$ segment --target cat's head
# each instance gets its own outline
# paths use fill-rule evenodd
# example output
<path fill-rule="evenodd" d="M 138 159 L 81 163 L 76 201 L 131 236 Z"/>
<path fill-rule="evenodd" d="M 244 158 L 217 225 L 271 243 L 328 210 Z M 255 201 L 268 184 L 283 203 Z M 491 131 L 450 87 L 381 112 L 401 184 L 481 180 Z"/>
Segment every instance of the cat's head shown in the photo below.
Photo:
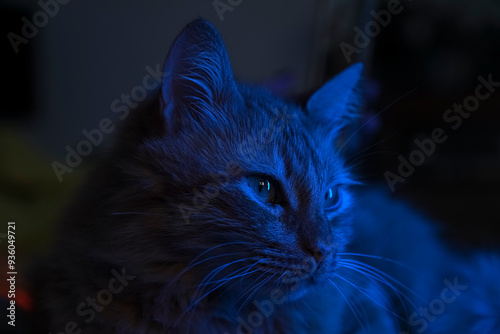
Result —
<path fill-rule="evenodd" d="M 327 83 L 311 97 L 305 109 L 283 101 L 262 90 L 234 82 L 226 50 L 221 38 L 213 26 L 201 19 L 188 25 L 174 42 L 164 67 L 163 81 L 157 104 L 134 115 L 139 135 L 131 136 L 134 145 L 127 144 L 128 151 L 118 164 L 123 177 L 122 204 L 114 205 L 116 223 L 121 225 L 112 246 L 135 254 L 136 265 L 159 281 L 173 275 L 207 291 L 220 285 L 221 289 L 237 286 L 267 292 L 279 288 L 283 294 L 302 289 L 313 283 L 326 280 L 336 269 L 337 254 L 348 240 L 348 229 L 352 201 L 349 188 L 354 182 L 344 164 L 336 143 L 339 131 L 353 117 L 352 104 L 355 88 L 361 75 L 362 65 L 354 65 Z"/>

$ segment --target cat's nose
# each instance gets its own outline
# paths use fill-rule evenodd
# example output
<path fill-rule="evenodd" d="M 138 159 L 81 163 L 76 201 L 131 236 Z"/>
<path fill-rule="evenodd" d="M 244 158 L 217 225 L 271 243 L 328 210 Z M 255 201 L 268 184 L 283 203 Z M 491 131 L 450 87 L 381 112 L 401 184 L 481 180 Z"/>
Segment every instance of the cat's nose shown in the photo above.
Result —
<path fill-rule="evenodd" d="M 322 261 L 323 261 L 325 255 L 325 251 L 320 247 L 315 247 L 312 251 L 312 253 L 313 257 L 318 264 Z"/>
<path fill-rule="evenodd" d="M 329 253 L 327 247 L 323 245 L 314 245 L 316 246 L 308 247 L 307 250 L 312 256 L 317 264 L 321 263 L 328 255 Z"/>

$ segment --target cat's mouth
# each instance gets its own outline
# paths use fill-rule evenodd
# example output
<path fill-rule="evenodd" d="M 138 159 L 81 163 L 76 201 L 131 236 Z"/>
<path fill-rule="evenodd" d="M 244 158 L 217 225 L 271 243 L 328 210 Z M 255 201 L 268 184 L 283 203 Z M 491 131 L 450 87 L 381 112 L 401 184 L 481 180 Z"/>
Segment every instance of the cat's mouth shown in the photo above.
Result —
<path fill-rule="evenodd" d="M 217 255 L 209 257 L 205 260 L 199 259 L 194 263 L 199 265 L 210 264 L 209 266 L 200 268 L 200 283 L 196 291 L 204 291 L 206 295 L 217 290 L 218 292 L 229 291 L 229 295 L 237 295 L 238 302 L 243 302 L 250 298 L 276 298 L 286 300 L 296 300 L 306 293 L 310 287 L 322 282 L 327 282 L 333 275 L 336 270 L 338 261 L 335 254 L 330 254 L 319 261 L 311 256 L 306 256 L 298 252 L 294 255 L 284 251 L 280 252 L 260 249 L 254 249 L 246 259 L 236 256 L 241 254 L 236 252 L 225 255 Z M 218 259 L 224 258 L 224 262 L 210 263 L 210 259 Z"/>
<path fill-rule="evenodd" d="M 263 261 L 259 264 L 260 271 L 264 274 L 259 280 L 263 283 L 261 289 L 265 291 L 270 290 L 270 293 L 277 293 L 292 299 L 296 299 L 306 291 L 310 287 L 324 281 L 334 273 L 338 265 L 337 257 L 333 254 L 318 262 L 313 258 L 298 259 L 285 261 L 278 259 Z"/>

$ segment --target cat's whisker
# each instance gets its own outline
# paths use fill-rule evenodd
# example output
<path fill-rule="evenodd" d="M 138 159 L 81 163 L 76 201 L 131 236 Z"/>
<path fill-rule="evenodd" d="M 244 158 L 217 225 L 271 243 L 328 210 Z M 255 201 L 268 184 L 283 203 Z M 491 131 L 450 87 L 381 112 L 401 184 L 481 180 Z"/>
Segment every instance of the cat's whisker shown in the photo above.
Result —
<path fill-rule="evenodd" d="M 392 137 L 397 133 L 395 131 L 394 133 L 380 140 L 375 143 L 368 146 L 361 150 L 359 150 L 355 153 L 347 157 L 346 158 L 346 165 L 349 165 L 349 161 L 354 158 L 367 151 L 386 141 Z"/>
<path fill-rule="evenodd" d="M 244 253 L 229 253 L 227 254 L 220 254 L 207 258 L 195 263 L 193 263 L 189 265 L 176 275 L 169 280 L 171 281 L 167 284 L 170 286 L 174 284 L 188 271 L 192 269 L 196 266 L 214 259 L 229 256 L 240 255 Z"/>
<path fill-rule="evenodd" d="M 189 312 L 193 310 L 203 299 L 216 290 L 223 286 L 223 285 L 236 278 L 241 277 L 240 275 L 234 275 L 236 276 L 228 277 L 234 274 L 234 272 L 224 277 L 228 279 L 222 279 L 220 283 L 216 286 L 212 288 L 207 292 L 190 304 L 182 314 L 177 318 L 176 324 Z M 204 282 L 208 276 L 212 277 L 222 270 L 222 269 L 232 264 L 243 261 L 249 259 L 240 259 L 242 260 L 237 260 L 219 267 L 211 271 L 210 274 L 205 277 Z M 193 298 L 197 297 L 199 291 L 206 285 L 203 281 L 198 287 L 196 292 L 194 293 Z M 217 273 L 213 272 L 217 271 Z"/>
<path fill-rule="evenodd" d="M 342 252 L 337 254 L 340 256 L 354 256 L 367 258 L 385 261 L 390 263 L 395 264 L 410 271 L 415 274 L 420 275 L 419 273 L 412 268 L 400 261 L 399 261 L 389 258 L 379 256 L 370 254 L 366 254 L 349 252 Z M 342 258 L 345 259 L 347 258 Z"/>
<path fill-rule="evenodd" d="M 427 302 L 416 292 L 400 281 L 390 275 L 379 269 L 365 263 L 358 261 L 350 259 L 344 259 L 338 262 L 343 265 L 348 264 L 373 275 L 375 275 L 380 278 L 384 277 L 397 284 L 425 303 Z M 395 287 L 391 284 L 387 284 L 388 282 L 387 280 L 383 279 L 386 283 L 389 287 L 393 288 L 395 292 L 400 290 Z M 411 301 L 408 297 L 408 301 L 411 302 Z"/>
<path fill-rule="evenodd" d="M 240 313 L 240 312 L 250 300 L 257 292 L 258 290 L 270 280 L 275 277 L 276 273 L 275 273 L 264 280 L 254 286 L 250 291 L 249 295 L 241 305 L 239 309 L 238 308 L 238 313 Z M 270 269 L 269 270 L 265 272 L 268 273 Z M 242 298 L 240 296 L 240 298 L 238 300 Z"/>
<path fill-rule="evenodd" d="M 399 304 L 404 312 L 403 314 L 409 314 L 407 307 L 406 301 L 410 304 L 413 309 L 417 309 L 417 306 L 411 298 L 400 289 L 395 286 L 388 281 L 385 277 L 386 277 L 400 285 L 416 297 L 425 303 L 425 300 L 422 298 L 412 290 L 389 275 L 379 270 L 367 268 L 361 266 L 357 264 L 352 263 L 348 264 L 344 263 L 341 265 L 345 268 L 350 269 L 368 278 L 373 279 L 379 282 L 388 287 L 392 290 L 399 301 Z M 403 319 L 403 321 L 407 323 L 407 320 Z"/>
<path fill-rule="evenodd" d="M 276 280 L 277 284 L 279 281 L 279 287 L 276 288 L 279 290 L 280 290 L 284 283 L 283 276 L 284 276 L 288 273 L 288 269 L 286 270 L 285 270 L 283 274 Z"/>
<path fill-rule="evenodd" d="M 267 274 L 267 273 L 272 270 L 270 268 L 262 273 L 255 279 L 250 283 L 249 282 L 249 287 L 246 288 L 243 292 L 238 299 L 236 299 L 234 303 L 237 304 L 240 299 L 241 299 L 255 287 L 254 282 L 256 285 L 260 283 L 255 283 L 258 282 L 261 278 L 261 277 Z M 239 308 L 238 313 L 240 312 L 241 308 L 240 306 L 240 310 Z"/>
<path fill-rule="evenodd" d="M 241 275 L 242 277 L 247 276 L 253 273 L 257 272 L 262 271 L 262 268 L 258 268 L 248 272 L 246 272 Z M 267 258 L 263 259 L 262 259 L 251 265 L 249 266 L 252 267 L 258 264 L 267 260 L 270 260 Z M 230 289 L 235 285 L 239 283 L 237 282 L 233 284 L 228 288 Z M 235 307 L 237 302 L 237 301 L 233 301 L 232 303 Z M 248 268 L 247 271 L 251 269 L 252 268 Z M 252 283 L 255 282 L 254 280 Z M 259 276 L 260 277 L 263 275 Z"/>
<path fill-rule="evenodd" d="M 190 262 L 187 265 L 183 270 L 172 279 L 172 282 L 174 282 L 178 279 L 189 270 L 196 266 L 200 264 L 211 260 L 215 258 L 233 255 L 240 255 L 241 253 L 220 254 L 209 258 L 206 258 L 197 262 L 194 262 L 197 260 L 201 258 L 201 257 L 209 252 L 221 247 L 238 244 L 244 244 L 252 246 L 254 246 L 257 244 L 246 242 L 231 242 L 227 243 L 219 244 L 208 249 L 204 251 L 198 255 Z"/>
<path fill-rule="evenodd" d="M 190 264 L 178 275 L 181 275 L 188 271 L 196 266 L 206 262 L 208 262 L 215 259 L 228 256 L 231 256 L 245 254 L 240 252 L 239 252 L 237 253 L 228 253 L 215 255 L 208 258 L 206 258 L 195 263 L 190 262 Z"/>
<path fill-rule="evenodd" d="M 350 285 L 355 289 L 364 295 L 373 302 L 380 307 L 391 314 L 392 315 L 397 318 L 401 321 L 405 322 L 409 321 L 399 315 L 395 312 L 391 310 L 369 294 L 368 292 L 367 294 L 367 289 L 362 288 L 346 279 L 338 274 L 334 274 L 335 276 L 344 281 Z"/>
<path fill-rule="evenodd" d="M 223 270 L 229 266 L 238 263 L 249 260 L 249 258 L 245 258 L 243 259 L 239 259 L 225 264 L 218 267 L 214 269 L 207 275 L 205 277 L 200 284 L 197 285 L 197 289 L 193 296 L 193 299 L 197 297 L 199 292 L 210 282 L 213 277 L 214 277 Z M 196 303 L 210 293 L 214 291 L 214 289 L 210 290 L 208 294 L 206 294 L 197 301 Z M 227 280 L 222 279 L 223 283 L 223 284 L 227 282 Z M 228 274 L 225 278 L 231 275 L 232 274 Z"/>
<path fill-rule="evenodd" d="M 364 279 L 368 281 L 373 282 L 373 280 L 377 281 L 377 284 L 372 284 L 370 285 L 371 289 L 371 292 L 377 293 L 383 300 L 389 304 L 390 297 L 388 292 L 384 286 L 391 283 L 386 281 L 382 284 L 378 284 L 378 283 L 385 279 L 383 278 L 376 278 L 371 276 L 365 272 L 361 271 L 357 268 L 347 265 L 343 264 L 342 267 L 349 269 L 352 271 L 342 272 L 342 277 L 347 279 L 346 274 L 351 274 L 355 276 L 358 280 L 360 275 Z M 397 297 L 401 302 L 403 304 L 401 297 L 396 293 Z M 354 280 L 349 280 L 352 282 Z"/>
<path fill-rule="evenodd" d="M 305 300 L 300 300 L 304 306 L 305 307 L 307 307 L 311 312 L 315 312 L 313 308 L 309 305 L 310 304 L 304 301 Z"/>
<path fill-rule="evenodd" d="M 377 274 L 372 273 L 367 270 L 367 271 L 362 270 L 354 265 L 352 265 L 349 269 L 353 270 L 356 273 L 358 273 L 367 278 L 382 283 L 382 285 L 376 283 L 375 285 L 382 293 L 388 300 L 389 298 L 389 292 L 383 287 L 389 287 L 399 301 L 399 304 L 402 308 L 404 312 L 403 314 L 409 314 L 407 308 L 407 302 L 413 307 L 415 308 L 415 304 L 411 298 L 398 288 L 393 285 L 383 277 Z"/>
<path fill-rule="evenodd" d="M 359 317 L 357 312 L 353 304 L 352 303 L 342 291 L 338 285 L 331 279 L 328 279 L 330 282 L 336 289 L 345 301 L 348 306 L 356 319 L 358 323 L 363 330 L 364 331 L 366 331 L 366 329 L 363 325 L 363 323 Z"/>
<path fill-rule="evenodd" d="M 371 117 L 360 126 L 357 130 L 353 132 L 349 138 L 345 141 L 338 151 L 340 153 L 345 146 L 354 138 L 359 131 L 367 125 L 374 119 L 387 110 L 392 106 L 406 97 L 417 90 L 419 88 L 417 87 L 407 92 L 385 107 L 380 111 Z"/>
<path fill-rule="evenodd" d="M 197 285 L 198 288 L 202 288 L 206 286 L 216 284 L 218 283 L 227 281 L 232 279 L 235 278 L 243 277 L 254 272 L 258 271 L 258 269 L 255 270 L 250 272 L 245 272 L 245 270 L 249 270 L 252 265 L 247 265 L 226 276 L 223 278 L 215 280 L 211 280 L 203 281 L 202 283 L 198 284 Z M 232 275 L 234 275 L 232 274 L 237 275 L 234 277 L 228 277 Z M 219 272 L 212 274 L 215 275 Z M 239 273 L 243 271 L 245 273 Z M 214 276 L 210 277 L 211 278 Z"/>
<path fill-rule="evenodd" d="M 259 263 L 263 261 L 264 260 L 260 260 L 252 264 L 247 265 L 237 270 L 231 274 L 229 275 L 235 275 L 235 276 L 228 279 L 227 276 L 225 278 L 217 280 L 218 281 L 211 281 L 203 283 L 198 285 L 199 286 L 207 285 L 217 283 L 223 281 L 230 280 L 236 278 L 244 277 L 256 272 L 260 271 L 260 269 L 258 268 L 251 271 L 248 271 L 253 267 Z M 241 272 L 243 273 L 238 273 Z"/>
<path fill-rule="evenodd" d="M 391 281 L 399 285 L 403 288 L 407 290 L 415 295 L 419 295 L 412 291 L 407 287 L 396 279 L 390 275 L 380 270 L 363 263 L 353 260 L 349 261 L 347 260 L 343 260 L 338 262 L 342 267 L 358 271 L 360 273 L 368 277 L 368 276 L 378 281 L 391 288 L 394 292 L 402 294 L 402 291 L 392 284 Z"/>
<path fill-rule="evenodd" d="M 402 298 L 403 296 L 406 301 L 408 301 L 413 307 L 417 307 L 412 300 L 407 295 L 384 278 L 370 272 L 365 271 L 360 268 L 353 265 L 343 264 L 344 268 L 350 269 L 364 276 L 364 277 L 373 279 L 389 287 L 394 292 L 400 303 L 406 311 L 406 305 Z M 387 299 L 387 295 L 384 295 L 384 298 Z"/>
<path fill-rule="evenodd" d="M 280 290 L 284 283 L 284 280 L 282 280 L 283 276 L 285 276 L 288 272 L 288 270 L 285 270 L 276 280 L 275 285 L 277 290 Z M 232 305 L 236 306 L 236 304 L 239 299 L 231 303 L 234 304 Z M 262 262 L 270 259 L 263 259 L 258 262 Z M 262 269 L 257 269 L 253 271 L 252 272 L 252 273 L 260 270 Z M 272 269 L 270 269 L 266 272 L 268 272 Z M 245 289 L 246 295 L 248 289 L 246 291 Z M 277 285 L 279 282 L 279 286 Z M 276 275 L 275 273 L 273 276 Z M 258 276 L 261 277 L 262 275 Z M 254 280 L 252 283 L 255 282 Z"/>
<path fill-rule="evenodd" d="M 226 246 L 231 245 L 240 244 L 244 244 L 252 246 L 254 246 L 258 244 L 248 242 L 238 241 L 236 242 L 231 242 L 219 244 L 212 247 L 204 251 L 195 257 L 188 265 L 195 261 L 207 253 L 214 250 L 215 249 Z"/>

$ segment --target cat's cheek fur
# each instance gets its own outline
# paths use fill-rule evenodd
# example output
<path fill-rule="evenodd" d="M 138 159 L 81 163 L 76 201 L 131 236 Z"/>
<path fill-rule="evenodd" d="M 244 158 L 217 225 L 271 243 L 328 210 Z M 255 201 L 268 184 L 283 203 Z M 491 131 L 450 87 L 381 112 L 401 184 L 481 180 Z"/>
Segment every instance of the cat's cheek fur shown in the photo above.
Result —
<path fill-rule="evenodd" d="M 276 204 L 264 203 L 263 208 L 263 209 L 267 211 L 277 219 L 281 219 L 284 214 L 284 208 L 280 205 Z"/>

